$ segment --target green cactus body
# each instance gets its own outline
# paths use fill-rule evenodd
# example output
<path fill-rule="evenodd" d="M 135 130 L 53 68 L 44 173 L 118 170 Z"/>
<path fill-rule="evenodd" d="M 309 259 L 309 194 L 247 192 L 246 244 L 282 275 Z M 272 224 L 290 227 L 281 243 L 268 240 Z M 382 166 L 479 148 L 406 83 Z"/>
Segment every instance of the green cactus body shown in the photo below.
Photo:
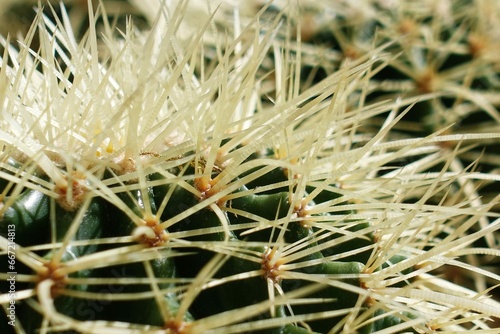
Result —
<path fill-rule="evenodd" d="M 229 225 L 230 234 L 228 238 L 222 229 L 223 224 L 214 212 L 208 208 L 199 211 L 172 226 L 171 232 L 195 231 L 205 228 L 221 228 L 220 232 L 192 236 L 188 239 L 195 242 L 209 241 L 237 243 L 243 240 L 261 243 L 278 242 L 279 231 L 273 231 L 272 226 L 273 221 L 287 216 L 291 204 L 289 192 L 274 192 L 262 194 L 249 194 L 232 199 L 223 204 L 231 211 L 225 217 Z M 209 316 L 260 302 L 268 298 L 268 290 L 266 280 L 265 262 L 260 263 L 233 256 L 228 258 L 219 270 L 215 273 L 214 278 L 219 279 L 239 274 L 261 271 L 260 275 L 223 284 L 209 289 L 199 296 L 193 307 L 199 315 Z M 154 189 L 156 205 L 160 206 L 167 194 L 170 198 L 161 219 L 165 221 L 182 213 L 188 208 L 200 202 L 190 191 L 178 186 L 169 192 L 170 186 L 159 186 Z M 310 298 L 321 297 L 339 299 L 329 304 L 296 308 L 299 313 L 316 312 L 352 307 L 356 300 L 356 295 L 348 292 L 343 293 L 337 288 L 326 288 Z M 194 277 L 214 255 L 214 251 L 192 248 L 185 250 L 195 255 L 182 256 L 175 259 L 177 267 L 182 276 Z M 363 264 L 354 262 L 329 262 L 301 269 L 300 271 L 312 275 L 326 275 L 359 274 L 363 268 Z M 305 242 L 311 247 L 318 245 L 307 241 L 314 231 L 298 223 L 291 223 L 284 235 L 286 243 Z M 262 220 L 259 224 L 259 230 L 246 234 L 241 234 L 238 228 L 241 224 L 249 223 L 253 220 L 237 214 L 241 212 L 258 217 Z M 283 289 L 293 290 L 311 283 L 306 281 L 289 280 L 283 283 Z M 336 319 L 329 319 L 322 324 L 313 326 L 313 330 L 322 332 L 335 324 Z M 324 257 L 319 251 L 299 257 L 298 262 L 305 262 Z M 285 326 L 272 331 L 297 332 L 299 333 L 306 330 L 296 326 Z M 245 250 L 259 253 L 265 257 L 266 248 L 255 246 Z M 339 252 L 359 245 L 354 242 L 345 244 L 340 247 Z M 247 187 L 241 187 L 235 194 L 247 192 Z M 354 278 L 349 284 L 359 285 Z M 166 180 L 157 175 L 156 180 Z M 205 244 L 201 243 L 199 248 L 203 248 Z"/>
<path fill-rule="evenodd" d="M 8 207 L 3 214 L 1 223 L 3 231 L 6 231 L 8 225 L 16 225 L 16 239 L 19 244 L 27 246 L 42 243 L 48 240 L 48 235 L 44 232 L 50 227 L 49 212 L 49 198 L 38 191 L 28 189 L 23 192 L 17 197 L 12 206 Z"/>
<path fill-rule="evenodd" d="M 43 257 L 45 261 L 44 268 L 37 273 L 38 279 L 43 279 L 46 277 L 54 277 L 54 279 L 60 279 L 60 285 L 53 291 L 54 295 L 54 304 L 56 309 L 63 314 L 77 319 L 80 318 L 78 312 L 78 306 L 82 303 L 82 299 L 75 297 L 65 295 L 65 291 L 75 291 L 84 292 L 89 290 L 89 284 L 73 284 L 66 282 L 66 279 L 87 279 L 93 275 L 93 269 L 85 269 L 69 273 L 66 278 L 60 277 L 56 269 L 60 267 L 65 268 L 67 262 L 74 261 L 86 255 L 95 253 L 97 250 L 97 245 L 71 245 L 71 241 L 89 241 L 97 239 L 101 237 L 101 232 L 103 227 L 102 222 L 105 221 L 105 211 L 102 201 L 98 199 L 93 199 L 90 203 L 78 224 L 79 225 L 69 243 L 64 249 L 62 254 L 60 248 L 53 249 L 45 253 Z M 55 222 L 55 236 L 56 242 L 62 242 L 67 235 L 71 225 L 73 224 L 76 214 L 75 212 L 68 212 L 58 206 L 56 209 L 58 219 Z M 41 325 L 43 318 L 39 313 L 35 312 L 26 304 L 21 304 L 20 313 L 21 320 L 26 317 L 23 323 L 24 329 L 28 332 L 35 332 Z M 39 224 L 46 227 L 38 233 L 38 238 L 51 238 L 48 234 L 50 230 L 42 221 L 37 221 L 32 224 Z M 32 231 L 28 230 L 20 230 L 19 235 L 33 236 Z M 49 208 L 48 204 L 49 200 L 45 195 L 40 194 L 44 199 L 45 209 Z M 17 231 L 17 226 L 23 226 L 20 224 L 15 226 Z"/>
<path fill-rule="evenodd" d="M 168 316 L 175 316 L 178 306 L 177 295 L 175 291 L 167 291 L 175 287 L 173 283 L 158 283 L 158 288 L 166 290 L 159 302 L 153 297 L 137 300 L 114 301 L 104 304 L 103 319 L 149 325 L 160 326 L 164 325 L 166 315 L 162 314 L 159 303 L 163 303 L 170 313 Z M 148 224 L 148 219 L 154 219 L 156 208 L 152 187 L 145 190 L 136 190 L 118 194 L 119 198 L 131 209 L 134 214 Z M 138 226 L 132 219 L 119 209 L 107 202 L 109 219 L 105 224 L 103 233 L 104 237 L 131 236 Z M 176 269 L 173 259 L 168 254 L 163 254 L 159 251 L 152 250 L 156 255 L 154 259 L 148 261 L 155 279 L 172 279 L 176 277 Z M 117 272 L 126 277 L 135 278 L 144 278 L 148 277 L 142 262 L 138 262 L 102 268 L 98 271 L 97 276 L 112 278 Z M 131 284 L 120 286 L 120 293 L 138 293 L 146 291 L 150 291 L 151 287 L 147 284 Z M 155 236 L 156 240 L 147 239 L 146 243 L 151 242 L 162 243 L 163 232 Z M 187 320 L 191 319 L 191 315 L 187 313 L 183 319 Z M 148 202 L 150 207 L 148 212 L 145 206 Z M 153 217 L 146 217 L 148 213 Z M 138 236 L 139 240 L 144 236 Z M 104 248 L 109 249 L 109 245 Z"/>

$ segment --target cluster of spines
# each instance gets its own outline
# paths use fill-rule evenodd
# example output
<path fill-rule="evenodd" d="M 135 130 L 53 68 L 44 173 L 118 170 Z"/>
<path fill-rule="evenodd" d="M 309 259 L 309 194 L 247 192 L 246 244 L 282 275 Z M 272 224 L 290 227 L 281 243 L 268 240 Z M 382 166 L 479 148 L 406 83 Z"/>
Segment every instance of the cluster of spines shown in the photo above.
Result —
<path fill-rule="evenodd" d="M 129 184 L 134 189 L 116 193 L 122 204 L 118 207 L 97 197 L 92 198 L 87 192 L 79 205 L 68 208 L 65 191 L 59 195 L 62 201 L 55 203 L 47 196 L 37 190 L 25 189 L 3 215 L 2 225 L 16 224 L 19 244 L 28 247 L 50 239 L 50 231 L 54 231 L 55 243 L 62 245 L 49 251 L 41 251 L 42 258 L 32 254 L 41 261 L 36 267 L 33 277 L 36 286 L 51 281 L 50 295 L 58 312 L 82 321 L 88 312 L 81 308 L 86 292 L 99 293 L 100 285 L 91 282 L 121 273 L 144 278 L 152 275 L 159 279 L 174 279 L 195 280 L 216 253 L 224 265 L 214 265 L 212 281 L 203 280 L 208 287 L 193 300 L 190 309 L 201 318 L 262 302 L 275 294 L 284 293 L 281 282 L 293 278 L 293 271 L 284 269 L 297 261 L 307 274 L 324 275 L 356 275 L 363 269 L 363 264 L 352 262 L 331 262 L 318 261 L 322 253 L 310 249 L 317 246 L 310 227 L 297 222 L 291 222 L 284 227 L 279 223 L 273 225 L 268 222 L 282 220 L 289 212 L 301 219 L 308 216 L 306 207 L 302 205 L 292 208 L 288 192 L 258 195 L 244 189 L 237 189 L 202 209 L 173 224 L 168 221 L 186 213 L 192 207 L 218 194 L 214 192 L 208 194 L 207 183 L 193 177 L 193 168 L 188 164 L 190 172 L 184 175 L 178 167 L 178 174 L 166 173 L 170 177 L 187 176 L 192 189 L 185 189 L 171 182 L 153 182 L 167 179 L 159 172 L 148 177 L 156 187 L 140 187 L 141 182 Z M 144 300 L 104 302 L 96 319 L 160 326 L 186 325 L 175 318 L 165 320 L 157 300 L 151 297 Z M 167 313 L 179 307 L 179 293 L 187 288 L 170 283 L 158 284 L 158 289 L 175 291 L 165 294 Z M 43 323 L 39 317 L 23 318 L 30 313 L 30 304 L 25 302 L 19 309 L 24 328 L 30 333 Z M 80 258 L 101 252 L 104 258 L 121 249 L 126 252 L 123 256 L 115 256 L 93 267 L 90 263 L 77 264 Z M 115 287 L 119 294 L 145 292 L 144 287 L 124 284 Z M 354 298 L 346 298 L 336 306 L 328 305 L 319 308 L 324 311 L 342 308 L 344 302 L 352 303 Z M 270 314 L 284 316 L 286 311 L 269 304 Z M 118 246 L 107 243 L 93 245 L 92 240 L 120 240 Z M 263 231 L 240 235 L 259 224 Z M 133 252 L 145 252 L 144 258 L 153 258 L 141 264 L 142 256 L 133 256 Z M 287 256 L 280 257 L 285 244 L 292 246 Z M 305 284 L 295 279 L 294 287 L 293 291 Z M 336 289 L 328 295 L 334 299 L 340 290 Z M 180 319 L 193 320 L 193 316 L 187 313 Z M 157 217 L 156 207 L 163 207 L 161 216 Z M 184 241 L 177 244 L 169 238 L 180 238 Z M 234 275 L 241 275 L 240 280 L 228 279 Z M 74 199 L 83 195 L 79 192 L 74 192 Z M 56 219 L 51 219 L 50 211 L 54 211 Z M 160 222 L 171 226 L 166 230 Z M 291 250 L 302 255 L 297 258 Z M 85 180 L 80 178 L 79 183 L 85 184 Z M 169 250 L 168 243 L 175 245 Z M 130 211 L 123 210 L 124 204 Z M 257 218 L 261 223 L 252 222 Z M 25 271 L 23 275 L 33 275 Z M 72 283 L 76 279 L 82 283 Z"/>
<path fill-rule="evenodd" d="M 291 54 L 282 55 L 276 44 L 274 58 L 277 68 L 287 59 L 292 65 L 275 80 L 275 107 L 268 109 L 256 102 L 257 114 L 239 114 L 233 124 L 226 121 L 231 112 L 220 111 L 224 117 L 217 119 L 208 113 L 196 113 L 201 106 L 224 108 L 225 101 L 239 111 L 243 107 L 227 94 L 227 83 L 210 94 L 218 102 L 211 104 L 201 98 L 193 100 L 194 114 L 212 125 L 187 128 L 188 113 L 183 109 L 171 114 L 183 136 L 165 139 L 175 153 L 139 149 L 134 140 L 147 138 L 133 120 L 146 125 L 156 117 L 153 113 L 137 120 L 125 107 L 117 114 L 120 121 L 131 117 L 125 147 L 118 155 L 114 149 L 125 143 L 102 124 L 83 162 L 70 163 L 72 154 L 51 155 L 51 149 L 44 153 L 54 159 L 56 166 L 67 166 L 57 172 L 42 160 L 38 161 L 45 173 L 35 174 L 28 160 L 20 173 L 17 167 L 6 168 L 21 178 L 7 184 L 4 193 L 16 188 L 45 199 L 39 206 L 49 214 L 53 242 L 58 241 L 64 246 L 79 243 L 70 239 L 96 207 L 93 200 L 102 201 L 99 212 L 105 211 L 106 228 L 113 227 L 109 215 L 121 217 L 119 227 L 101 231 L 101 237 L 91 242 L 87 236 L 80 237 L 84 244 L 102 246 L 99 252 L 76 260 L 63 251 L 49 252 L 41 267 L 28 260 L 36 252 L 23 258 L 35 268 L 40 291 L 49 285 L 52 295 L 42 294 L 41 307 L 31 301 L 26 302 L 42 314 L 59 291 L 68 293 L 79 278 L 98 289 L 70 293 L 87 301 L 99 295 L 100 282 L 112 282 L 118 293 L 104 292 L 102 305 L 96 306 L 104 320 L 117 319 L 132 323 L 140 322 L 129 313 L 103 311 L 106 305 L 119 305 L 118 299 L 131 299 L 124 303 L 142 309 L 152 305 L 158 312 L 150 312 L 151 321 L 171 332 L 193 331 L 224 326 L 246 330 L 274 325 L 285 330 L 305 331 L 310 320 L 314 330 L 316 317 L 336 331 L 390 327 L 423 329 L 431 320 L 410 303 L 427 298 L 439 310 L 439 294 L 418 295 L 416 287 L 426 288 L 426 282 L 414 283 L 412 279 L 438 266 L 443 259 L 422 254 L 430 250 L 445 251 L 439 241 L 448 239 L 455 246 L 466 233 L 457 234 L 453 230 L 463 221 L 463 231 L 471 230 L 479 213 L 473 209 L 462 209 L 464 219 L 439 208 L 427 206 L 431 198 L 447 199 L 445 186 L 458 183 L 455 174 L 442 179 L 430 177 L 422 184 L 413 179 L 438 164 L 420 154 L 441 154 L 438 167 L 431 172 L 442 174 L 459 151 L 443 154 L 439 147 L 420 148 L 426 144 L 444 142 L 437 134 L 407 142 L 392 139 L 391 130 L 402 118 L 390 119 L 404 106 L 421 98 L 398 101 L 392 104 L 351 105 L 372 86 L 370 71 L 377 67 L 378 50 L 373 51 L 317 85 L 297 88 L 287 74 L 298 73 Z M 260 296 L 265 300 L 254 305 L 228 305 L 233 316 L 223 321 L 221 310 L 205 310 L 209 320 L 193 319 L 187 310 L 196 303 L 200 291 L 218 291 L 226 298 L 225 286 L 244 283 L 255 277 L 270 283 Z M 221 58 L 223 64 L 232 63 L 234 73 L 251 78 L 254 68 L 249 63 L 262 61 L 274 34 L 266 34 L 258 56 L 250 55 L 240 68 L 226 56 Z M 192 273 L 175 277 L 172 262 L 195 258 L 189 250 L 205 258 Z M 339 296 L 358 300 L 356 307 L 318 312 L 314 304 L 334 302 Z M 288 281 L 297 282 L 297 276 L 320 284 L 280 295 L 278 289 Z M 341 270 L 342 275 L 319 278 L 316 272 L 307 272 L 307 268 L 349 265 Z M 383 126 L 369 124 L 367 128 L 381 131 L 375 137 L 355 131 L 378 114 L 387 118 Z M 23 176 L 59 202 L 23 187 Z M 150 96 L 137 89 L 135 97 L 124 99 L 134 108 L 141 108 L 140 98 Z M 56 222 L 68 219 L 71 233 L 61 232 L 64 238 L 59 241 Z M 240 273 L 224 272 L 234 262 L 251 264 Z M 51 311 L 44 312 L 54 325 L 71 323 Z M 396 161 L 415 158 L 414 169 L 403 171 Z M 487 230 L 471 235 L 469 239 L 482 239 L 498 228 L 492 223 Z M 86 275 L 93 265 L 103 277 L 72 277 L 71 273 Z M 495 315 L 493 310 L 470 302 L 472 311 Z M 426 211 L 419 212 L 411 221 L 412 211 L 425 207 L 437 215 L 431 223 Z M 320 288 L 330 290 L 331 298 L 315 298 Z M 251 101 L 254 95 L 237 90 L 238 97 Z M 79 208 L 69 215 L 57 208 L 70 209 L 82 200 Z M 458 208 L 467 204 L 458 197 L 449 201 Z M 416 195 L 426 199 L 406 206 L 402 202 L 412 200 Z M 401 298 L 408 298 L 408 305 L 401 304 L 395 291 L 401 291 Z M 488 217 L 494 216 L 486 205 L 479 209 Z M 143 102 L 153 109 L 158 108 L 153 99 Z M 191 149 L 198 150 L 194 155 L 176 156 Z M 389 210 L 385 199 L 392 197 L 395 205 Z M 177 72 L 185 78 L 194 73 L 190 70 Z M 5 211 L 17 206 L 7 199 Z M 150 195 L 163 187 L 165 195 Z M 137 278 L 123 277 L 130 269 Z M 175 60 L 185 66 L 187 56 Z M 390 179 L 391 168 L 396 168 L 395 179 Z M 385 289 L 393 283 L 402 290 Z M 347 248 L 332 246 L 341 240 Z M 262 220 L 263 206 L 270 215 Z M 141 307 L 140 296 L 150 300 Z M 251 313 L 250 322 L 240 309 Z M 181 315 L 173 314 L 178 302 Z M 272 316 L 267 319 L 258 316 L 267 312 Z M 354 284 L 344 284 L 343 279 L 354 280 Z M 98 166 L 89 163 L 96 155 Z M 384 278 L 377 283 L 369 276 Z M 323 223 L 325 231 L 314 230 Z M 428 327 L 436 329 L 443 325 L 438 323 Z M 205 90 L 215 88 L 203 82 Z M 323 267 L 322 274 L 334 273 Z M 334 324 L 327 319 L 343 319 Z M 296 232 L 296 239 L 285 240 Z M 336 124 L 332 129 L 326 129 L 327 124 Z M 466 315 L 464 323 L 475 316 Z M 175 85 L 167 75 L 168 85 Z M 67 315 L 79 308 L 69 308 Z M 385 213 L 389 219 L 379 221 Z M 196 227 L 194 218 L 203 225 Z M 228 129 L 229 135 L 218 133 Z M 380 57 L 382 64 L 389 58 Z M 122 92 L 114 87 L 118 97 Z"/>

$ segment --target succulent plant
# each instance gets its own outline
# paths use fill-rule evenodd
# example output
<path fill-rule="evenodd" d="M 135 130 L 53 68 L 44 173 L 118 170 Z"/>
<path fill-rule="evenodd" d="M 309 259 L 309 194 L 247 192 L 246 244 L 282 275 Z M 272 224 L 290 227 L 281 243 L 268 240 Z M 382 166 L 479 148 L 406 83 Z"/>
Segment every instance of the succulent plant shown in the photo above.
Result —
<path fill-rule="evenodd" d="M 492 194 L 500 179 L 494 153 L 483 160 L 475 146 L 499 145 L 498 121 L 480 120 L 470 132 L 460 123 L 456 132 L 447 118 L 429 128 L 427 118 L 413 117 L 417 108 L 437 113 L 432 107 L 449 97 L 442 89 L 407 90 L 401 77 L 390 96 L 386 90 L 392 71 L 408 61 L 397 55 L 407 39 L 391 40 L 390 29 L 381 26 L 380 41 L 369 43 L 379 33 L 369 32 L 365 49 L 354 57 L 321 64 L 333 68 L 320 78 L 311 73 L 318 66 L 312 52 L 324 51 L 335 59 L 337 52 L 301 39 L 304 11 L 267 4 L 255 16 L 223 3 L 219 9 L 207 8 L 198 26 L 185 30 L 191 8 L 186 1 L 173 8 L 159 3 L 150 30 L 136 29 L 131 19 L 123 31 L 114 29 L 103 5 L 94 10 L 89 2 L 89 31 L 79 40 L 71 30 L 70 16 L 63 5 L 48 18 L 41 9 L 22 43 L 2 40 L 1 86 L 0 223 L 2 309 L 1 332 L 166 333 L 363 333 L 491 331 L 500 317 L 500 303 L 494 294 L 500 282 L 498 236 L 500 226 L 498 194 L 479 198 L 480 182 L 488 183 Z M 461 107 L 494 117 L 497 113 L 487 87 L 464 86 L 471 98 L 446 111 L 456 116 Z M 364 22 L 369 27 L 374 17 L 391 20 L 390 10 L 374 1 L 363 6 L 384 15 L 371 15 Z M 338 1 L 336 22 L 350 22 L 353 7 Z M 39 49 L 29 48 L 38 33 Z M 352 34 L 353 26 L 345 26 L 342 34 Z M 405 124 L 415 124 L 419 131 L 409 131 Z M 343 36 L 335 35 L 337 45 Z"/>

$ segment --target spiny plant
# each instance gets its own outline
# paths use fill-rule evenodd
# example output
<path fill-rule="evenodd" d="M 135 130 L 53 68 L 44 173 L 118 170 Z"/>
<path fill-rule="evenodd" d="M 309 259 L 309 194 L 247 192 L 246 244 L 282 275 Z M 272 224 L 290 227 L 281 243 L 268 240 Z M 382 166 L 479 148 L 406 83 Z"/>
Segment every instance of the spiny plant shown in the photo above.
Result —
<path fill-rule="evenodd" d="M 0 299 L 5 314 L 0 325 L 3 332 L 162 333 L 370 333 L 457 331 L 492 332 L 494 318 L 500 318 L 500 303 L 490 296 L 500 281 L 498 270 L 479 266 L 487 260 L 494 264 L 500 253 L 488 240 L 499 234 L 498 196 L 479 203 L 469 181 L 486 180 L 498 183 L 498 175 L 476 170 L 481 158 L 457 170 L 457 159 L 473 149 L 469 142 L 499 141 L 499 132 L 448 134 L 449 125 L 420 136 L 403 135 L 398 126 L 417 104 L 441 97 L 440 92 L 426 92 L 382 101 L 369 98 L 378 73 L 396 61 L 389 43 L 376 45 L 358 57 L 344 61 L 319 82 L 304 79 L 304 68 L 312 64 L 306 58 L 312 45 L 301 42 L 297 6 L 268 19 L 266 6 L 253 17 L 240 17 L 237 8 L 221 6 L 187 40 L 179 30 L 188 14 L 187 1 L 172 9 L 161 4 L 150 31 L 138 30 L 130 20 L 125 30 L 115 31 L 102 6 L 95 11 L 89 2 L 89 31 L 79 41 L 74 36 L 65 7 L 52 21 L 40 10 L 24 41 L 14 44 L 5 39 L 0 74 L 1 119 L 1 266 L 14 265 L 1 271 L 2 292 L 11 289 L 11 272 L 15 271 L 15 294 L 3 293 Z M 456 270 L 478 283 L 465 287 L 443 275 Z M 29 48 L 37 33 L 39 49 Z"/>
<path fill-rule="evenodd" d="M 459 150 L 449 168 L 456 174 L 472 163 L 475 170 L 483 172 L 483 177 L 459 181 L 459 185 L 477 205 L 489 202 L 498 194 L 498 184 L 489 178 L 497 179 L 500 158 L 498 154 L 498 140 L 486 138 L 483 133 L 500 131 L 497 94 L 499 59 L 495 50 L 500 43 L 497 32 L 498 23 L 499 3 L 491 1 L 369 1 L 359 3 L 348 1 L 320 2 L 309 1 L 301 2 L 301 14 L 298 18 L 307 29 L 302 29 L 302 37 L 315 44 L 314 48 L 306 49 L 303 58 L 309 60 L 307 67 L 308 81 L 315 81 L 336 70 L 344 61 L 356 58 L 385 43 L 391 43 L 385 50 L 393 55 L 381 70 L 373 74 L 366 92 L 365 102 L 421 95 L 430 92 L 438 93 L 432 98 L 419 101 L 393 128 L 402 137 L 409 138 L 430 134 L 441 129 L 447 129 L 442 134 L 474 134 L 479 140 L 469 140 L 470 149 Z M 483 246 L 498 248 L 498 238 L 491 234 L 484 241 Z M 372 117 L 375 132 L 385 120 L 385 115 Z M 440 144 L 445 151 L 455 148 L 457 143 L 444 141 Z M 483 216 L 479 225 L 486 226 L 489 220 Z M 474 279 L 468 283 L 477 284 Z M 498 213 L 498 205 L 493 209 Z"/>
<path fill-rule="evenodd" d="M 416 96 L 430 92 L 439 92 L 436 97 L 418 103 L 395 128 L 409 135 L 424 135 L 451 126 L 445 131 L 451 134 L 471 132 L 479 133 L 493 129 L 497 131 L 500 118 L 496 108 L 499 102 L 494 91 L 498 88 L 498 58 L 495 51 L 500 40 L 497 33 L 499 4 L 493 1 L 441 1 L 437 2 L 417 1 L 368 1 L 361 2 L 339 1 L 329 3 L 308 1 L 301 8 L 303 13 L 299 18 L 310 27 L 302 36 L 320 48 L 311 48 L 308 57 L 313 65 L 310 75 L 312 80 L 321 78 L 337 70 L 341 63 L 347 59 L 354 59 L 385 43 L 392 43 L 386 50 L 394 55 L 382 69 L 374 75 L 367 93 L 367 99 L 379 100 L 404 96 Z M 481 149 L 465 152 L 459 156 L 466 165 L 483 155 L 481 166 L 484 170 L 490 170 L 498 165 L 497 147 L 495 141 L 489 144 L 478 143 Z M 489 159 L 483 158 L 486 153 Z"/>

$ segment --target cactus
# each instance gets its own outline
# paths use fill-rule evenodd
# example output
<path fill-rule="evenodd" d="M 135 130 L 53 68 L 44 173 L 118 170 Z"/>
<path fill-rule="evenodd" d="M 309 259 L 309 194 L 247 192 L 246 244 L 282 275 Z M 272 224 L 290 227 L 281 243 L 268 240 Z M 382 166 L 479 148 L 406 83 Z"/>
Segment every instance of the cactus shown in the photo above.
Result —
<path fill-rule="evenodd" d="M 391 43 L 389 34 L 353 57 L 329 65 L 336 69 L 320 77 L 308 72 L 316 67 L 309 50 L 324 50 L 300 39 L 303 11 L 278 7 L 278 15 L 268 15 L 274 8 L 269 4 L 252 16 L 224 4 L 190 31 L 185 28 L 191 9 L 186 1 L 173 8 L 160 3 L 150 30 L 136 29 L 131 20 L 120 33 L 113 29 L 104 5 L 95 10 L 89 1 L 89 31 L 78 41 L 71 29 L 67 9 L 61 4 L 59 17 L 51 6 L 52 19 L 40 9 L 22 44 L 2 39 L 4 49 L 0 74 L 1 121 L 0 185 L 1 305 L 1 332 L 166 333 L 359 333 L 491 331 L 500 315 L 500 302 L 492 295 L 500 281 L 498 270 L 499 195 L 478 199 L 481 180 L 496 186 L 499 180 L 493 153 L 483 160 L 475 147 L 499 143 L 498 121 L 479 135 L 460 124 L 453 129 L 446 117 L 429 127 L 428 118 L 415 117 L 415 111 L 439 104 L 445 96 L 441 89 L 405 91 L 403 79 L 390 77 L 406 58 L 396 56 L 406 39 Z M 497 116 L 485 88 L 466 87 L 470 93 L 471 111 Z M 354 34 L 348 7 L 338 8 L 343 29 L 333 28 L 336 45 Z M 397 99 L 388 99 L 383 80 L 398 80 Z M 377 24 L 370 15 L 360 27 L 371 27 Z M 388 15 L 388 10 L 367 2 L 378 13 Z M 404 131 L 407 123 L 417 124 L 418 131 Z M 38 33 L 39 49 L 29 49 Z M 463 275 L 462 281 L 452 281 L 457 270 Z M 462 167 L 471 156 L 477 163 Z M 374 39 L 372 29 L 361 38 Z M 446 110 L 455 116 L 458 108 Z M 481 120 L 476 127 L 491 123 Z"/>

